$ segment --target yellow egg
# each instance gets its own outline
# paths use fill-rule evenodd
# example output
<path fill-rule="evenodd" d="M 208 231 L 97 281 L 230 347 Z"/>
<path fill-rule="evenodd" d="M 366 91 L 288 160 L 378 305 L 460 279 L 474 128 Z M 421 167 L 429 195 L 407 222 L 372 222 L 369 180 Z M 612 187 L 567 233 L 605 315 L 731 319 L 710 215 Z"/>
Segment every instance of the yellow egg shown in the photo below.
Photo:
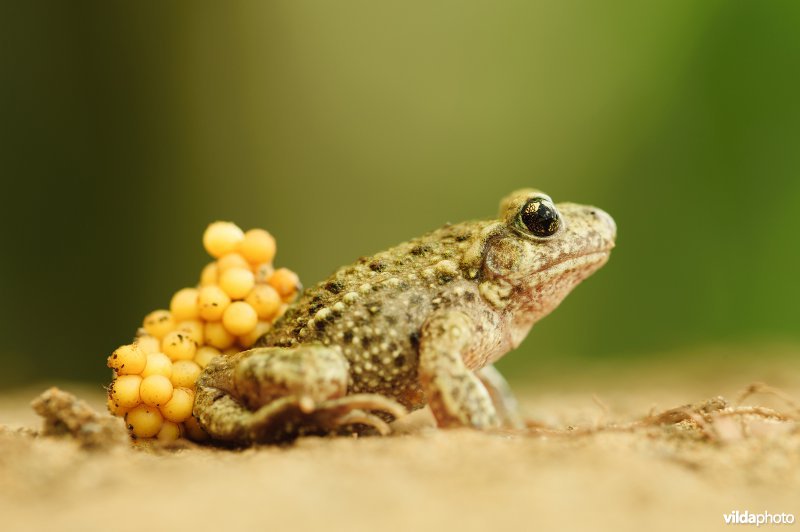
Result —
<path fill-rule="evenodd" d="M 276 252 L 276 243 L 274 238 L 268 231 L 261 229 L 251 229 L 244 234 L 244 238 L 239 243 L 238 250 L 249 263 L 268 263 L 272 261 Z"/>
<path fill-rule="evenodd" d="M 193 388 L 202 370 L 198 364 L 190 360 L 181 360 L 173 363 L 173 373 L 171 379 L 170 379 L 174 387 L 178 387 Z"/>
<path fill-rule="evenodd" d="M 253 288 L 255 284 L 255 278 L 252 271 L 243 268 L 235 267 L 226 270 L 220 275 L 219 286 L 231 299 L 243 299 Z"/>
<path fill-rule="evenodd" d="M 283 316 L 289 307 L 289 304 L 285 303 L 284 303 L 279 310 L 277 314 L 273 319 L 272 321 L 274 322 L 282 316 Z"/>
<path fill-rule="evenodd" d="M 146 377 L 153 375 L 162 375 L 169 379 L 172 373 L 172 361 L 164 354 L 159 352 L 147 355 L 147 362 L 141 376 Z"/>
<path fill-rule="evenodd" d="M 182 388 L 176 388 L 171 399 L 160 408 L 161 412 L 165 419 L 177 423 L 182 422 L 191 417 L 194 400 L 194 394 L 190 389 Z"/>
<path fill-rule="evenodd" d="M 198 422 L 194 416 L 190 416 L 183 422 L 186 437 L 193 441 L 200 442 L 208 439 L 208 435 Z"/>
<path fill-rule="evenodd" d="M 182 360 L 190 360 L 194 358 L 197 346 L 194 341 L 190 338 L 188 334 L 182 331 L 173 331 L 164 336 L 162 343 L 162 352 L 169 357 L 171 361 Z"/>
<path fill-rule="evenodd" d="M 143 326 L 147 333 L 150 335 L 160 339 L 175 328 L 175 322 L 168 310 L 157 310 L 148 314 L 143 321 Z"/>
<path fill-rule="evenodd" d="M 201 368 L 205 368 L 210 362 L 214 358 L 221 355 L 221 352 L 217 349 L 213 347 L 209 346 L 202 346 L 198 348 L 198 349 L 194 359 L 194 362 L 198 364 Z"/>
<path fill-rule="evenodd" d="M 219 286 L 213 285 L 205 286 L 200 289 L 199 296 L 200 314 L 201 318 L 207 321 L 217 321 L 221 319 L 224 312 L 231 301 L 229 296 Z"/>
<path fill-rule="evenodd" d="M 126 424 L 135 437 L 140 438 L 149 438 L 157 435 L 162 426 L 163 418 L 161 414 L 157 408 L 146 405 L 140 405 L 126 413 L 125 419 Z"/>
<path fill-rule="evenodd" d="M 123 345 L 116 349 L 108 359 L 108 366 L 116 370 L 118 375 L 138 374 L 142 372 L 146 363 L 146 354 L 140 350 L 136 344 L 131 345 Z"/>
<path fill-rule="evenodd" d="M 123 408 L 132 408 L 137 406 L 141 402 L 140 393 L 140 386 L 143 379 L 138 375 L 123 375 L 116 378 L 112 383 L 110 396 L 114 403 Z"/>
<path fill-rule="evenodd" d="M 119 405 L 115 402 L 113 398 L 109 395 L 107 402 L 107 406 L 109 413 L 115 416 L 119 417 L 123 417 L 130 409 Z"/>
<path fill-rule="evenodd" d="M 165 442 L 169 442 L 178 440 L 182 436 L 182 431 L 181 426 L 177 424 L 169 421 L 164 421 L 161 428 L 158 433 L 156 437 L 160 441 Z"/>
<path fill-rule="evenodd" d="M 192 341 L 199 346 L 202 345 L 204 340 L 203 335 L 203 322 L 198 319 L 193 320 L 187 320 L 180 322 L 176 325 L 176 330 L 186 333 Z"/>
<path fill-rule="evenodd" d="M 271 286 L 267 284 L 256 285 L 246 297 L 245 300 L 249 305 L 255 309 L 259 319 L 264 320 L 269 320 L 276 315 L 282 303 L 281 298 L 277 291 Z"/>
<path fill-rule="evenodd" d="M 203 244 L 207 252 L 213 257 L 218 258 L 227 253 L 234 251 L 238 246 L 240 241 L 244 239 L 244 234 L 240 228 L 235 224 L 231 222 L 218 221 L 209 225 L 206 229 L 203 235 Z"/>
<path fill-rule="evenodd" d="M 221 350 L 223 350 L 233 345 L 236 339 L 224 326 L 220 321 L 215 321 L 213 322 L 206 322 L 204 329 L 204 335 L 206 344 Z"/>
<path fill-rule="evenodd" d="M 177 322 L 185 320 L 191 320 L 199 318 L 199 310 L 198 299 L 199 291 L 195 288 L 185 288 L 176 292 L 173 296 L 170 303 L 170 311 L 173 319 Z"/>
<path fill-rule="evenodd" d="M 288 301 L 294 298 L 302 287 L 300 283 L 299 278 L 296 273 L 286 268 L 278 268 L 268 280 L 267 283 L 275 289 L 284 301 Z"/>
<path fill-rule="evenodd" d="M 274 274 L 274 268 L 272 263 L 262 263 L 255 266 L 254 269 L 255 280 L 257 284 L 261 284 L 266 283 L 269 278 Z"/>
<path fill-rule="evenodd" d="M 233 355 L 243 348 L 250 348 L 272 327 L 272 323 L 283 314 L 302 288 L 297 274 L 286 268 L 274 269 L 273 264 L 277 248 L 275 239 L 268 231 L 257 228 L 244 232 L 232 222 L 219 221 L 208 225 L 203 235 L 203 246 L 215 260 L 207 264 L 201 272 L 199 286 L 182 288 L 172 295 L 168 310 L 156 310 L 146 316 L 134 344 L 119 347 L 107 360 L 116 377 L 110 386 L 107 407 L 112 414 L 125 417 L 129 427 L 135 437 L 172 441 L 184 435 L 198 441 L 209 437 L 192 414 L 195 385 L 204 368 L 216 357 Z"/>
<path fill-rule="evenodd" d="M 230 253 L 220 257 L 217 261 L 218 271 L 220 276 L 229 269 L 234 268 L 241 268 L 253 271 L 252 270 L 249 264 L 240 253 Z"/>
<path fill-rule="evenodd" d="M 170 379 L 162 375 L 151 375 L 143 379 L 140 388 L 140 394 L 142 402 L 148 405 L 158 407 L 168 402 L 171 398 L 173 394 L 173 386 Z"/>
<path fill-rule="evenodd" d="M 201 287 L 216 284 L 218 280 L 218 267 L 216 261 L 208 264 L 204 267 L 201 273 L 200 282 Z"/>
<path fill-rule="evenodd" d="M 256 311 L 248 303 L 241 301 L 237 301 L 230 304 L 223 315 L 222 322 L 225 328 L 232 334 L 237 336 L 246 334 L 254 329 L 258 321 L 258 317 Z"/>
<path fill-rule="evenodd" d="M 159 339 L 152 336 L 146 335 L 137 337 L 134 343 L 146 356 L 152 353 L 160 352 L 160 345 L 161 343 Z"/>
<path fill-rule="evenodd" d="M 248 349 L 252 347 L 260 337 L 271 329 L 272 325 L 270 322 L 264 321 L 259 321 L 253 329 L 248 333 L 239 337 L 239 342 L 241 346 Z"/>

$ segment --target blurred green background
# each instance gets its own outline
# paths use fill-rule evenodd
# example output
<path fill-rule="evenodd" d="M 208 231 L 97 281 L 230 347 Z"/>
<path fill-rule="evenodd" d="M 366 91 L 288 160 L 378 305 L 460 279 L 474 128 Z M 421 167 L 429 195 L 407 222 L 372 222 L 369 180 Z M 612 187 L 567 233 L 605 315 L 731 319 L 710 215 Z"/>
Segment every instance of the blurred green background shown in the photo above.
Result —
<path fill-rule="evenodd" d="M 495 215 L 499 198 L 517 187 L 536 186 L 557 199 L 596 204 L 613 214 L 619 226 L 619 243 L 608 266 L 583 285 L 502 364 L 513 378 L 526 378 L 545 360 L 652 357 L 699 346 L 771 342 L 800 343 L 800 97 L 800 3 L 794 1 L 448 2 L 296 1 L 279 2 L 167 3 L 4 2 L 0 10 L 0 170 L 3 184 L 0 331 L 0 385 L 6 387 L 36 380 L 108 381 L 105 355 L 131 337 L 145 312 L 167 305 L 174 290 L 193 283 L 207 260 L 200 239 L 206 223 L 220 218 L 269 229 L 278 239 L 277 263 L 295 269 L 307 285 L 317 281 L 339 266 L 449 222 Z"/>

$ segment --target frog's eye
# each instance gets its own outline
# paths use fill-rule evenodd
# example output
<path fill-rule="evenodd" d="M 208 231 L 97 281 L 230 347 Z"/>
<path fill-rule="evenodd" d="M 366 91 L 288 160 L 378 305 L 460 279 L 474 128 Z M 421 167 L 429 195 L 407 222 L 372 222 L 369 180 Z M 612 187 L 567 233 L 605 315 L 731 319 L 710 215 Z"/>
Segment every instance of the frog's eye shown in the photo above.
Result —
<path fill-rule="evenodd" d="M 535 237 L 544 238 L 554 235 L 559 229 L 561 225 L 560 216 L 555 206 L 549 198 L 539 196 L 530 199 L 523 205 L 519 213 L 519 221 L 522 226 Z"/>

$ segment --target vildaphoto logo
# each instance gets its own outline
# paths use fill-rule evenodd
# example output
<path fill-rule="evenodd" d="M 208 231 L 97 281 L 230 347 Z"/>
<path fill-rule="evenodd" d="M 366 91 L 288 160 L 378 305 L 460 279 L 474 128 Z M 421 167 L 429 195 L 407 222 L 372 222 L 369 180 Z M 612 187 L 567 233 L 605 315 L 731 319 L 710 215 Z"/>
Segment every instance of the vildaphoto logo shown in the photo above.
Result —
<path fill-rule="evenodd" d="M 747 511 L 740 511 L 736 510 L 727 514 L 723 514 L 724 524 L 743 524 L 759 526 L 764 525 L 772 525 L 793 524 L 795 521 L 795 516 L 790 513 L 778 513 L 772 514 L 768 512 L 754 513 Z"/>

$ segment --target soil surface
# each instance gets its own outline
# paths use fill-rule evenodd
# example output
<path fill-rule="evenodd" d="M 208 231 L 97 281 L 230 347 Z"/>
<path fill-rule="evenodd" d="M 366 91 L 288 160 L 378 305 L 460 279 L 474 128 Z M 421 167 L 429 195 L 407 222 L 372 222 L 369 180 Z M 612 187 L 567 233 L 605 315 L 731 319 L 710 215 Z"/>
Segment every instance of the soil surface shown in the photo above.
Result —
<path fill-rule="evenodd" d="M 0 525 L 3 531 L 30 530 L 392 530 L 710 530 L 725 529 L 723 514 L 738 511 L 800 514 L 800 359 L 795 352 L 775 359 L 745 356 L 734 359 L 712 352 L 699 365 L 694 356 L 642 366 L 595 364 L 561 373 L 549 367 L 536 381 L 513 383 L 532 428 L 522 433 L 480 433 L 469 430 L 436 430 L 424 409 L 395 424 L 397 435 L 381 438 L 304 438 L 289 446 L 230 451 L 187 444 L 169 447 L 130 445 L 125 441 L 93 446 L 75 434 L 42 433 L 43 423 L 29 403 L 53 383 L 6 393 L 0 397 Z M 60 385 L 102 413 L 104 402 L 101 386 Z M 757 380 L 768 382 L 771 387 L 757 386 L 740 402 L 740 393 Z"/>

